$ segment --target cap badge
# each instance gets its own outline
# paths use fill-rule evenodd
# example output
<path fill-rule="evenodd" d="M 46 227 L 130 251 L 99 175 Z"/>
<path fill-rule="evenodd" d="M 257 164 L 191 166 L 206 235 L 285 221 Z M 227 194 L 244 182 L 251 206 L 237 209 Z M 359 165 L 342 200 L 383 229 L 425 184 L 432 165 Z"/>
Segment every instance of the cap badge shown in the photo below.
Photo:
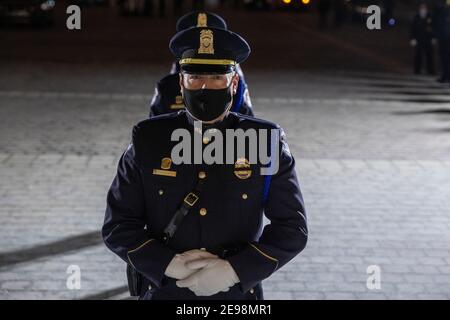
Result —
<path fill-rule="evenodd" d="M 198 51 L 199 54 L 214 54 L 214 43 L 213 45 L 214 40 L 213 35 L 213 31 L 208 29 L 204 29 L 206 30 L 201 30 L 200 35 L 200 45 Z"/>

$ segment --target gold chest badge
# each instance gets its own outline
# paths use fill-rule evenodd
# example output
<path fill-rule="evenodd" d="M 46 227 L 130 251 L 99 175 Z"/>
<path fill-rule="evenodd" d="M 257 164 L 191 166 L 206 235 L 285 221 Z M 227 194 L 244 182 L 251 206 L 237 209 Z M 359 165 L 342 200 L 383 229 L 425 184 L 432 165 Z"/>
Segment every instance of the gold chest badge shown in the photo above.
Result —
<path fill-rule="evenodd" d="M 161 169 L 167 170 L 170 169 L 172 162 L 173 161 L 169 158 L 163 158 L 161 161 Z"/>
<path fill-rule="evenodd" d="M 170 109 L 183 109 L 185 107 L 182 96 L 181 95 L 177 95 L 175 98 L 175 103 L 170 105 Z"/>
<path fill-rule="evenodd" d="M 183 99 L 181 95 L 177 95 L 175 99 L 175 103 L 177 104 L 181 104 L 183 103 Z"/>
<path fill-rule="evenodd" d="M 199 13 L 197 19 L 197 27 L 207 27 L 207 15 L 204 13 Z"/>
<path fill-rule="evenodd" d="M 208 29 L 204 29 L 206 30 L 201 30 L 200 35 L 200 43 L 198 51 L 199 54 L 214 54 L 214 40 L 213 31 Z"/>
<path fill-rule="evenodd" d="M 249 162 L 246 158 L 240 158 L 235 162 L 234 169 L 234 173 L 237 178 L 242 179 L 247 179 L 251 176 L 252 172 Z"/>
<path fill-rule="evenodd" d="M 153 169 L 153 174 L 156 175 L 167 176 L 172 177 L 176 177 L 176 171 L 169 170 L 171 167 L 172 162 L 171 158 L 166 157 L 161 160 L 161 169 Z"/>

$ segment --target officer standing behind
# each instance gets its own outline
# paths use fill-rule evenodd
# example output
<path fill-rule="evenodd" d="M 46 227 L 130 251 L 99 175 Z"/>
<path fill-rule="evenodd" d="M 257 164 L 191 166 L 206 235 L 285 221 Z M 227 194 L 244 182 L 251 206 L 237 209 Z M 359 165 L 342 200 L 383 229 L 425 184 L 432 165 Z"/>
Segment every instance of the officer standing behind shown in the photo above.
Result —
<path fill-rule="evenodd" d="M 173 63 L 171 73 L 160 80 L 158 82 L 155 88 L 155 93 L 150 104 L 150 108 L 149 117 L 153 116 L 178 111 L 185 108 L 180 92 L 179 79 L 178 74 L 180 70 L 178 61 Z M 185 15 L 178 20 L 176 28 L 177 32 L 194 27 L 205 26 L 227 29 L 227 24 L 221 17 L 213 13 L 205 12 L 192 12 Z M 252 106 L 247 84 L 240 66 L 236 66 L 236 69 L 239 74 L 239 81 L 237 90 L 233 100 L 233 105 L 231 111 L 247 115 L 253 116 Z"/>
<path fill-rule="evenodd" d="M 434 11 L 434 19 L 435 31 L 439 44 L 439 50 L 441 61 L 442 74 L 438 81 L 442 83 L 450 83 L 450 0 L 439 0 L 437 5 Z"/>
<path fill-rule="evenodd" d="M 176 34 L 170 42 L 170 49 L 180 63 L 180 84 L 186 109 L 173 113 L 153 117 L 139 123 L 133 128 L 132 141 L 120 159 L 116 176 L 107 195 L 107 205 L 102 233 L 106 246 L 144 276 L 144 282 L 140 287 L 140 299 L 263 299 L 261 282 L 282 267 L 305 248 L 307 240 L 307 228 L 304 204 L 295 170 L 295 161 L 290 152 L 283 133 L 279 126 L 270 122 L 238 114 L 230 111 L 239 76 L 236 71 L 236 65 L 248 57 L 251 49 L 245 40 L 233 32 L 223 29 L 202 27 L 188 29 Z M 239 156 L 241 146 L 226 164 L 200 162 L 180 163 L 173 161 L 171 152 L 178 142 L 171 140 L 172 133 L 182 127 L 198 140 L 203 151 L 215 144 L 226 146 L 230 139 L 224 134 L 222 142 L 205 138 L 202 132 L 224 133 L 226 129 L 254 130 L 260 140 L 263 132 L 280 132 L 273 144 L 269 142 L 271 159 L 278 164 L 272 175 L 263 175 L 261 169 L 265 164 L 260 161 L 249 161 L 247 156 L 251 146 L 246 142 L 244 150 L 245 157 Z M 270 223 L 262 228 L 263 214 L 269 219 Z M 229 156 L 229 149 L 225 149 L 224 157 Z"/>
<path fill-rule="evenodd" d="M 319 27 L 320 29 L 324 29 L 328 27 L 328 15 L 332 5 L 331 0 L 319 0 L 317 5 L 319 16 Z"/>
<path fill-rule="evenodd" d="M 414 69 L 414 74 L 420 74 L 423 57 L 425 58 L 427 74 L 431 75 L 434 74 L 433 51 L 433 46 L 435 42 L 433 31 L 433 23 L 431 14 L 428 11 L 427 3 L 421 3 L 419 6 L 418 13 L 414 17 L 411 25 L 410 36 L 410 44 L 415 48 Z"/>

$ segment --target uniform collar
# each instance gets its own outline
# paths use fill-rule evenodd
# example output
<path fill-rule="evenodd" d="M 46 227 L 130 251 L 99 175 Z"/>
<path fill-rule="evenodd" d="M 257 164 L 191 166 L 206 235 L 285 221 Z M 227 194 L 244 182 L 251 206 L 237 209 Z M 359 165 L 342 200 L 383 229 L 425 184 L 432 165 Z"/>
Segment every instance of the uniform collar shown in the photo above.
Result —
<path fill-rule="evenodd" d="M 202 124 L 202 131 L 205 132 L 206 130 L 213 129 L 217 129 L 221 131 L 225 131 L 226 129 L 230 129 L 234 128 L 238 120 L 235 114 L 231 112 L 228 112 L 224 119 L 222 121 L 212 124 Z M 186 111 L 182 111 L 187 119 L 189 127 L 193 128 L 194 124 L 194 120 L 195 121 Z"/>

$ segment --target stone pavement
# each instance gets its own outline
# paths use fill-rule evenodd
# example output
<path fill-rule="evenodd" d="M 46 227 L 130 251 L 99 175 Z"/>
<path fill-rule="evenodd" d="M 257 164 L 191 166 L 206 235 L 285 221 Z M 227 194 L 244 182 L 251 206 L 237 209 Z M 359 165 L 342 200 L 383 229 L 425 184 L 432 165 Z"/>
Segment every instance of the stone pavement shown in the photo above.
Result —
<path fill-rule="evenodd" d="M 286 131 L 291 150 L 295 157 L 309 220 L 310 238 L 305 251 L 263 283 L 268 299 L 450 299 L 450 143 L 449 88 L 439 86 L 426 77 L 413 78 L 400 74 L 334 73 L 331 77 L 316 73 L 271 72 L 277 80 L 267 83 L 264 71 L 247 72 L 257 116 L 280 123 Z M 92 72 L 74 71 L 77 76 L 62 77 L 63 72 L 57 67 L 46 87 L 30 78 L 25 84 L 13 75 L 0 91 L 0 299 L 47 299 L 126 298 L 124 263 L 105 248 L 98 235 L 103 219 L 106 192 L 114 176 L 118 158 L 129 141 L 132 125 L 147 114 L 146 106 L 152 89 L 145 90 L 141 83 L 152 84 L 162 70 L 156 68 L 147 77 L 132 69 L 129 74 L 107 70 L 119 83 L 138 74 L 140 86 L 105 84 L 103 90 L 90 89 L 96 78 L 84 81 Z M 381 268 L 381 290 L 368 290 L 366 268 L 375 264 Z M 67 290 L 67 267 L 77 265 L 81 270 L 81 290 Z"/>

